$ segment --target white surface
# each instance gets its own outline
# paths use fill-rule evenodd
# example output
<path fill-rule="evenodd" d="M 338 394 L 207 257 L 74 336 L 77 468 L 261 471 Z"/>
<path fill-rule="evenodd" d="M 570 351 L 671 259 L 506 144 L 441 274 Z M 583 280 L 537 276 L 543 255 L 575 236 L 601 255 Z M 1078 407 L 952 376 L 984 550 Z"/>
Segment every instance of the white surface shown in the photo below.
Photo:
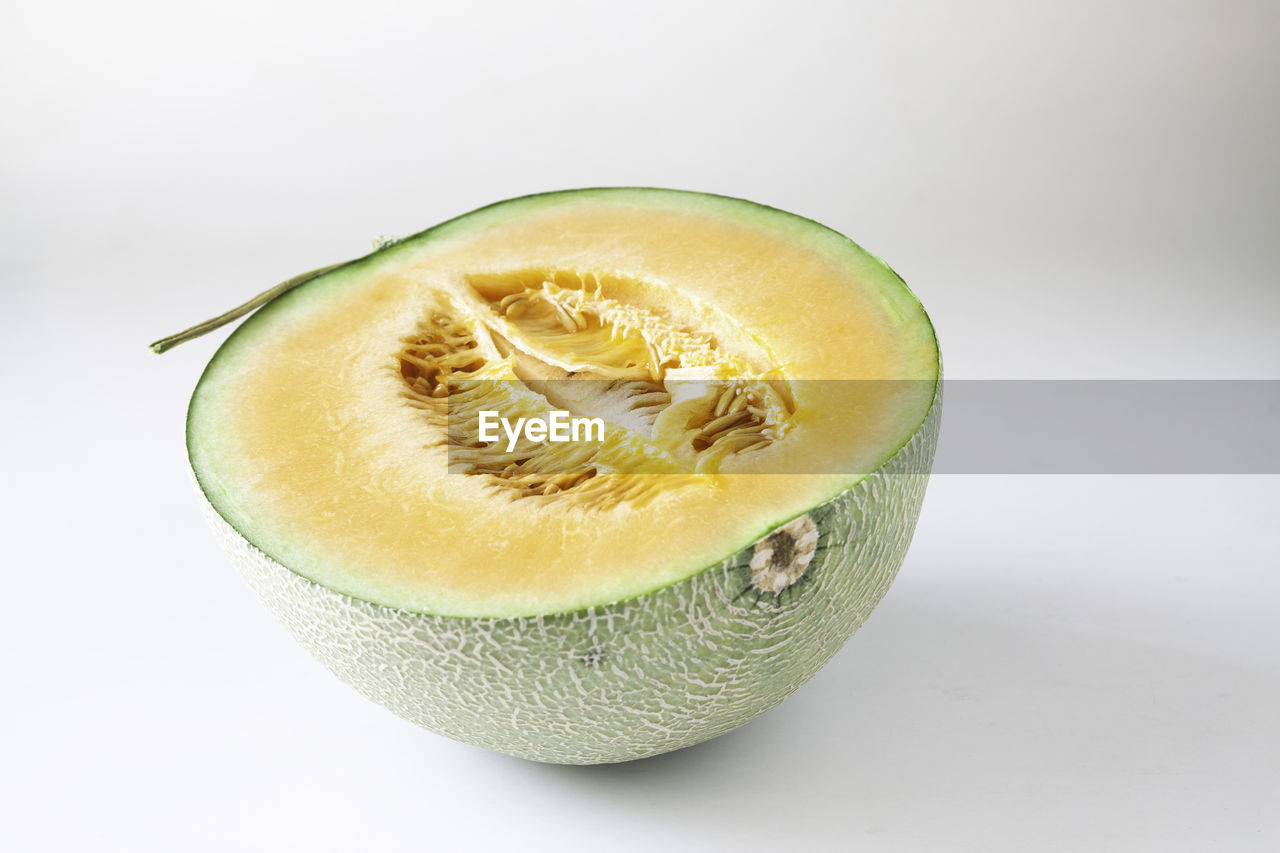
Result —
<path fill-rule="evenodd" d="M 850 234 L 902 271 L 936 319 L 951 377 L 1279 377 L 1280 167 L 1274 3 L 898 4 L 446 4 L 262 6 L 236 3 L 16 6 L 0 32 L 0 272 L 5 613 L 0 625 L 0 846 L 6 850 L 373 849 L 375 845 L 563 849 L 606 840 L 612 849 L 713 849 L 1042 850 L 1273 850 L 1280 845 L 1280 546 L 1277 478 L 936 477 L 901 579 L 866 628 L 809 686 L 764 719 L 705 746 L 628 766 L 576 769 L 533 765 L 449 743 L 372 707 L 305 658 L 248 595 L 203 529 L 182 468 L 184 401 L 217 340 L 203 340 L 156 359 L 143 345 L 300 270 L 364 252 L 373 235 L 410 232 L 497 198 L 572 185 L 655 184 L 738 194 L 814 217 Z"/>

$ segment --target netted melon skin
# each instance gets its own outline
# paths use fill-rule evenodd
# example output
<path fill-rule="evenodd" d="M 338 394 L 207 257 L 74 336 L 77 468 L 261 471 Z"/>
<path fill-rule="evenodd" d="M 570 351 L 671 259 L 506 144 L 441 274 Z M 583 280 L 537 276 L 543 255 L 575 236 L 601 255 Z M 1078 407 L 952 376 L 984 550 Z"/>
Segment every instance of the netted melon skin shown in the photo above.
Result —
<path fill-rule="evenodd" d="M 727 732 L 770 710 L 812 677 L 863 623 L 887 591 L 903 561 L 920 512 L 939 429 L 942 397 L 938 394 L 922 427 L 890 461 L 857 485 L 808 513 L 820 530 L 819 550 L 796 583 L 777 595 L 751 587 L 751 547 L 685 581 L 632 600 L 567 614 L 514 619 L 450 618 L 388 608 L 331 591 L 304 578 L 265 555 L 234 530 L 201 494 L 203 508 L 220 542 L 254 593 L 304 648 L 356 691 L 404 718 L 457 741 L 543 763 L 590 764 L 634 760 L 689 746 Z"/>

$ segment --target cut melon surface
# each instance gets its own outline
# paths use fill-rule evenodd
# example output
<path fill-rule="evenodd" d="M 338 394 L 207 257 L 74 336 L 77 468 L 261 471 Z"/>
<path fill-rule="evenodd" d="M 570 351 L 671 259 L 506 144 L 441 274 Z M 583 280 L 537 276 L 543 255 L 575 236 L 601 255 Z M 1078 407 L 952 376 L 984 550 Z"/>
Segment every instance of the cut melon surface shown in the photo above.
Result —
<path fill-rule="evenodd" d="M 219 349 L 199 381 L 187 415 L 187 449 L 207 517 L 244 578 L 295 638 L 341 678 L 406 719 L 467 743 L 541 761 L 584 763 L 627 760 L 690 745 L 742 724 L 784 699 L 836 652 L 882 598 L 903 559 L 921 506 L 940 419 L 940 359 L 933 329 L 920 304 L 892 270 L 844 236 L 801 217 L 738 199 L 659 189 L 609 188 L 552 193 L 500 202 L 301 280 L 244 322 Z M 600 423 L 596 439 L 559 442 L 482 434 L 481 414 L 542 419 L 557 411 Z"/>
<path fill-rule="evenodd" d="M 216 355 L 191 402 L 188 431 L 192 465 L 204 492 L 228 522 L 258 548 L 318 584 L 374 603 L 450 616 L 521 616 L 570 611 L 630 598 L 682 580 L 848 487 L 884 462 L 924 421 L 934 398 L 932 383 L 820 383 L 813 380 L 882 379 L 937 380 L 938 356 L 931 327 L 918 303 L 888 269 L 844 238 L 796 217 L 734 200 L 682 193 L 635 190 L 567 193 L 519 200 L 471 214 L 329 273 L 278 299 L 241 326 Z M 673 458 L 652 476 L 601 473 L 643 470 L 616 459 L 594 467 L 594 478 L 549 495 L 503 484 L 501 451 L 480 477 L 449 471 L 458 456 L 422 404 L 431 383 L 406 381 L 407 371 L 430 372 L 433 348 L 445 376 L 485 379 L 497 411 L 514 412 L 509 393 L 531 375 L 586 378 L 599 390 L 615 379 L 658 394 L 657 410 L 672 406 L 665 388 L 690 375 L 707 388 L 770 380 L 797 399 L 770 401 L 775 438 L 744 453 L 723 453 L 715 473 L 690 476 L 700 460 Z M 843 461 L 835 474 L 750 474 L 754 467 L 812 473 L 819 458 Z M 542 466 L 563 480 L 572 460 L 554 460 Z M 641 437 L 637 429 L 616 428 L 613 445 Z M 659 456 L 660 441 L 641 441 L 642 449 Z M 742 445 L 742 427 L 725 437 Z"/>

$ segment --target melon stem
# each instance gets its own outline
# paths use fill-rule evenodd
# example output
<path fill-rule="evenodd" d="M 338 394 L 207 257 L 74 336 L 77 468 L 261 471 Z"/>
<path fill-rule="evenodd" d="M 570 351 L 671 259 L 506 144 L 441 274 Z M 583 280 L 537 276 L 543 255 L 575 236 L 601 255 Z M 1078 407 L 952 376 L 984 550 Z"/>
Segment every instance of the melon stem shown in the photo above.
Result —
<path fill-rule="evenodd" d="M 341 263 L 331 265 L 303 273 L 274 286 L 231 310 L 177 333 L 151 343 L 148 348 L 153 352 L 159 354 L 187 341 L 200 337 L 242 317 L 302 284 L 312 280 L 341 265 Z"/>

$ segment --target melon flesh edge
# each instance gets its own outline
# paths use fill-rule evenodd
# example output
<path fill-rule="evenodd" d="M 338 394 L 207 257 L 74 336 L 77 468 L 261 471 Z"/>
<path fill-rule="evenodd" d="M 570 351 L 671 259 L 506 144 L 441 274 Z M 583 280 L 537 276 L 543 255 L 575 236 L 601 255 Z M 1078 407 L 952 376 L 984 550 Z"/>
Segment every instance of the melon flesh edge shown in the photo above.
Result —
<path fill-rule="evenodd" d="M 752 241 L 771 235 L 829 281 L 822 299 L 806 290 L 795 298 L 819 304 L 861 300 L 872 322 L 865 334 L 808 334 L 811 324 L 836 311 L 797 310 L 786 315 L 797 379 L 898 378 L 918 380 L 911 405 L 847 423 L 840 403 L 809 405 L 803 413 L 824 412 L 823 428 L 866 439 L 857 444 L 862 455 L 840 471 L 865 472 L 878 466 L 923 421 L 936 375 L 936 340 L 920 305 L 891 270 L 844 238 L 803 219 L 739 201 L 661 191 L 582 191 L 511 201 L 465 216 L 319 278 L 269 304 L 234 333 L 211 362 L 192 401 L 188 424 L 188 448 L 205 499 L 262 551 L 326 587 L 398 608 L 459 617 L 509 617 L 563 612 L 649 594 L 684 580 L 790 517 L 844 492 L 855 473 L 779 477 L 738 473 L 723 478 L 716 490 L 667 490 L 660 505 L 600 509 L 585 524 L 533 501 L 496 501 L 467 477 L 443 478 L 431 467 L 416 413 L 399 405 L 376 433 L 380 453 L 333 442 L 346 433 L 330 419 L 360 424 L 343 413 L 358 391 L 384 384 L 393 352 L 370 346 L 368 356 L 331 357 L 319 371 L 271 349 L 291 327 L 324 308 L 333 325 L 361 328 L 359 310 L 400 322 L 381 302 L 400 285 L 391 277 L 373 287 L 355 286 L 373 270 L 393 270 L 516 223 L 534 231 L 529 246 L 556 245 L 537 225 L 597 204 L 627 202 L 627 216 L 644 216 L 649 208 L 716 217 L 709 221 L 736 241 L 731 257 L 748 258 L 735 281 L 750 281 Z M 727 316 L 744 319 L 763 298 L 748 288 L 723 288 L 712 295 L 734 308 Z M 899 361 L 842 357 L 869 344 L 873 326 Z M 779 454 L 826 446 L 811 435 L 779 442 Z M 322 389 L 304 399 L 286 384 L 296 374 Z M 766 330 L 784 321 L 758 311 L 746 328 Z M 281 366 L 274 374 L 257 369 L 277 356 Z M 793 470 L 815 470 L 811 461 L 800 455 Z M 516 263 L 535 263 L 508 246 Z M 822 390 L 828 396 L 842 386 L 837 381 Z M 362 357 L 374 366 L 350 367 Z M 377 501 L 364 497 L 376 485 Z M 774 259 L 773 268 L 794 269 Z M 813 364 L 794 361 L 803 353 Z"/>
<path fill-rule="evenodd" d="M 381 606 L 326 589 L 271 559 L 232 528 L 197 487 L 206 517 L 243 578 L 289 633 L 321 663 L 365 696 L 410 721 L 461 742 L 536 761 L 570 764 L 611 763 L 641 758 L 696 744 L 738 727 L 779 703 L 817 672 L 863 622 L 884 595 L 902 563 L 920 511 L 937 438 L 941 407 L 941 381 L 928 415 L 913 436 L 883 467 L 831 500 L 809 511 L 824 544 L 800 581 L 779 596 L 749 593 L 751 546 L 681 582 L 631 600 L 559 615 L 510 618 L 468 618 L 439 616 Z"/>

